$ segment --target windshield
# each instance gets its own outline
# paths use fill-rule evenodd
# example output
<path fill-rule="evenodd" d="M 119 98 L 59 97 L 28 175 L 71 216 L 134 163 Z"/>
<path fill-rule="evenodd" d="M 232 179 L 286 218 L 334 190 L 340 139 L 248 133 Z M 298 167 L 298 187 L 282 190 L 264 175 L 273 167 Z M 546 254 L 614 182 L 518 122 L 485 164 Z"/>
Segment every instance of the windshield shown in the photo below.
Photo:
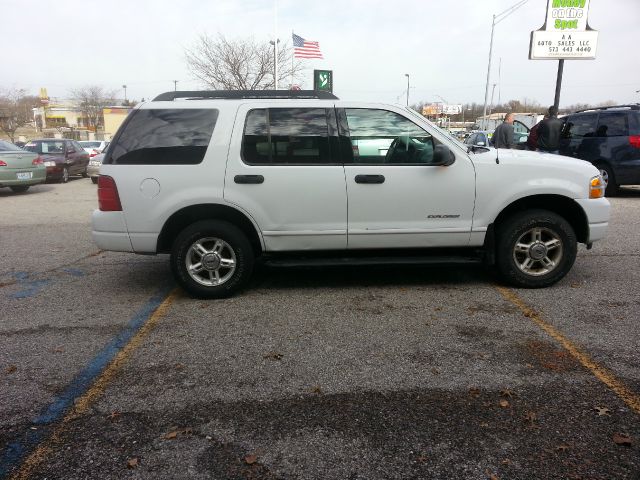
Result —
<path fill-rule="evenodd" d="M 465 145 L 456 138 L 452 136 L 449 132 L 437 126 L 422 115 L 420 113 L 409 107 L 406 107 L 406 110 L 414 116 L 418 117 L 423 120 L 427 122 L 435 129 L 450 140 L 460 148 L 466 151 L 469 146 Z"/>
<path fill-rule="evenodd" d="M 64 140 L 52 140 L 50 141 L 43 141 L 31 142 L 25 145 L 24 149 L 31 152 L 42 154 L 53 154 L 64 153 Z"/>

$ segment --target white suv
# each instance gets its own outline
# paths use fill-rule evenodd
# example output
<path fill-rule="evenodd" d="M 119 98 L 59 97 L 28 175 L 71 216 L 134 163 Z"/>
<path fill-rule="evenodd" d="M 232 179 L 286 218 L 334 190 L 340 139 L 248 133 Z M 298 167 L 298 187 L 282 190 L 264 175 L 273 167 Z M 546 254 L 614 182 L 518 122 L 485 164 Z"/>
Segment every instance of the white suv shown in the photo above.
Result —
<path fill-rule="evenodd" d="M 589 246 L 606 235 L 610 210 L 599 171 L 587 162 L 560 156 L 517 150 L 493 150 L 461 144 L 412 110 L 401 106 L 341 101 L 329 93 L 302 91 L 208 91 L 202 92 L 168 92 L 134 109 L 116 135 L 101 167 L 98 192 L 99 208 L 93 215 L 93 239 L 101 249 L 151 254 L 168 253 L 175 278 L 193 296 L 212 298 L 227 296 L 241 288 L 251 276 L 255 261 L 283 265 L 327 265 L 472 261 L 495 264 L 505 280 L 520 287 L 547 287 L 562 278 L 574 264 L 578 241 Z"/>

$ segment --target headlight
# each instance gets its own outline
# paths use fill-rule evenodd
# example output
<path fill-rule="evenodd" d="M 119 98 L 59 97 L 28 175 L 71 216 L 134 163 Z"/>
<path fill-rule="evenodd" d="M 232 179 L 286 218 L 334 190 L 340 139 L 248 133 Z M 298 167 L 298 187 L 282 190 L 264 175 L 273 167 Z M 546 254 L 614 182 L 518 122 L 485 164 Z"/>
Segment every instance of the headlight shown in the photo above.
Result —
<path fill-rule="evenodd" d="M 54 161 L 48 161 L 44 162 L 44 164 L 46 167 L 52 167 L 56 166 L 56 162 Z"/>
<path fill-rule="evenodd" d="M 600 198 L 604 197 L 605 187 L 602 177 L 599 175 L 591 178 L 590 183 L 589 198 L 594 199 Z"/>

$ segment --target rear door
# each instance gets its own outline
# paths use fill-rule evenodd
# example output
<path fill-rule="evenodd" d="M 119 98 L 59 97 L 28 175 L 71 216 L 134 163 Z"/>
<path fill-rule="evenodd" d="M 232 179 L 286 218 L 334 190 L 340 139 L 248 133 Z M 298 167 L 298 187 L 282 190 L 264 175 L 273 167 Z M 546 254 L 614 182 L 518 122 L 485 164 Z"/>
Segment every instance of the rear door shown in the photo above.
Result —
<path fill-rule="evenodd" d="M 640 149 L 632 145 L 629 138 L 634 125 L 630 125 L 630 120 L 636 112 L 625 110 L 620 111 L 604 111 L 599 114 L 597 133 L 599 138 L 600 156 L 612 167 L 615 178 L 616 184 L 632 184 L 640 182 Z"/>
<path fill-rule="evenodd" d="M 225 178 L 224 198 L 248 212 L 260 227 L 267 251 L 325 250 L 345 249 L 347 245 L 347 204 L 344 169 L 338 150 L 337 126 L 334 106 L 325 102 L 305 102 L 304 107 L 280 107 L 272 102 L 243 104 L 238 109 L 230 147 Z"/>

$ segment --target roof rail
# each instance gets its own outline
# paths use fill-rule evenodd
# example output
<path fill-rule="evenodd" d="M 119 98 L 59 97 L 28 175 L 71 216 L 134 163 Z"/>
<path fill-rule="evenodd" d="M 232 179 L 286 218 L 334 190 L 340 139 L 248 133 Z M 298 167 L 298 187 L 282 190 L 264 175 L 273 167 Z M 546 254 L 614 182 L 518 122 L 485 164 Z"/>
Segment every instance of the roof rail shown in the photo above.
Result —
<path fill-rule="evenodd" d="M 214 90 L 208 91 L 171 91 L 163 93 L 155 97 L 152 101 L 172 101 L 176 99 L 294 99 L 331 99 L 336 100 L 339 98 L 329 92 L 309 90 Z"/>
<path fill-rule="evenodd" d="M 640 104 L 627 104 L 625 105 L 606 106 L 602 107 L 594 107 L 586 109 L 578 110 L 574 113 L 579 113 L 589 111 L 602 110 L 613 109 L 628 108 L 632 110 L 640 110 Z"/>

